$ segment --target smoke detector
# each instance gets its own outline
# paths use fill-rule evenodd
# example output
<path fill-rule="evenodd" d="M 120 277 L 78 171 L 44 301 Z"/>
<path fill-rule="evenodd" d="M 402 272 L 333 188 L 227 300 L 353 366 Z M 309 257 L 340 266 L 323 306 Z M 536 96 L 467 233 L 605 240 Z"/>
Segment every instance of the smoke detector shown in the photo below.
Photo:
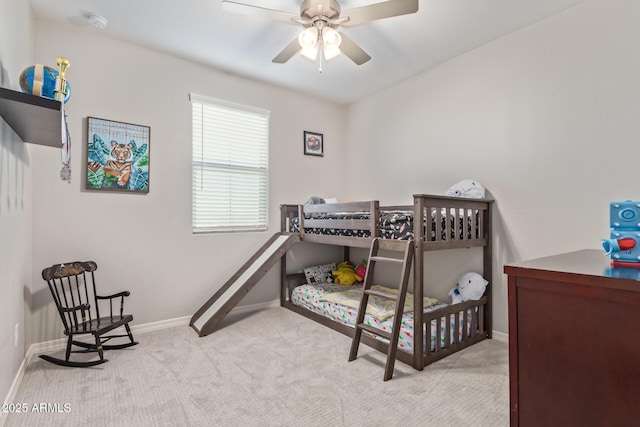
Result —
<path fill-rule="evenodd" d="M 86 16 L 88 24 L 91 26 L 96 29 L 100 30 L 104 30 L 107 26 L 108 21 L 107 20 L 107 19 L 102 16 L 93 14 L 89 14 Z"/>

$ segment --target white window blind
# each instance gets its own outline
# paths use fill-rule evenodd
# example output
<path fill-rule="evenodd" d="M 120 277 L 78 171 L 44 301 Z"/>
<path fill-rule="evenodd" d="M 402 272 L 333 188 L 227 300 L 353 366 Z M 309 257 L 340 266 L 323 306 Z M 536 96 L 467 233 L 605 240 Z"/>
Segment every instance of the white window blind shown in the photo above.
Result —
<path fill-rule="evenodd" d="M 193 131 L 192 136 L 192 227 L 194 233 L 210 232 L 259 231 L 267 230 L 268 220 L 268 149 L 269 111 L 235 104 L 191 94 Z"/>

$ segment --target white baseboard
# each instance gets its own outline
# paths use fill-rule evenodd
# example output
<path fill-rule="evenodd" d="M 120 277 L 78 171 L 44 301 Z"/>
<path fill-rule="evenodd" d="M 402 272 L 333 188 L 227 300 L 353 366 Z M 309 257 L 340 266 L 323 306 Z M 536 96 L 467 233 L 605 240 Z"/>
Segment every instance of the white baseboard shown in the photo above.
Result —
<path fill-rule="evenodd" d="M 188 325 L 191 318 L 191 315 L 182 317 L 143 324 L 131 326 L 132 333 L 142 334 L 159 330 Z"/>
<path fill-rule="evenodd" d="M 6 397 L 4 401 L 4 405 L 13 403 L 19 387 L 21 383 L 24 376 L 27 364 L 27 358 L 25 357 L 22 362 L 12 384 Z M 0 411 L 0 427 L 4 426 L 5 422 L 8 417 L 9 412 Z"/>
<path fill-rule="evenodd" d="M 62 349 L 66 347 L 67 339 L 63 338 L 54 340 L 31 344 L 22 362 L 6 397 L 3 403 L 8 404 L 12 403 L 16 395 L 25 373 L 26 368 L 33 356 Z M 191 315 L 177 318 L 131 326 L 132 333 L 137 334 L 142 334 L 159 330 L 189 325 Z M 235 307 L 228 316 L 241 315 L 269 308 L 279 307 L 281 301 L 275 300 L 269 302 L 246 305 Z M 0 413 L 0 427 L 3 426 L 8 416 L 8 413 Z M 82 341 L 82 339 L 77 340 Z"/>
<path fill-rule="evenodd" d="M 492 330 L 492 339 L 493 339 L 500 342 L 508 343 L 508 334 L 506 333 L 494 330 Z"/>

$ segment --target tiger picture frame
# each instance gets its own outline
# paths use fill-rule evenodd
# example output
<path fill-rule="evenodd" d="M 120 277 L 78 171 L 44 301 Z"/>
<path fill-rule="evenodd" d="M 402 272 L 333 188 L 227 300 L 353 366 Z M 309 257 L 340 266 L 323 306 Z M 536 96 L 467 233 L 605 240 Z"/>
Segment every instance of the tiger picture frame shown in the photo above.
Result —
<path fill-rule="evenodd" d="M 114 121 L 93 117 L 87 117 L 87 155 L 85 167 L 86 173 L 86 190 L 110 191 L 145 194 L 149 192 L 150 140 L 150 127 L 146 126 Z"/>

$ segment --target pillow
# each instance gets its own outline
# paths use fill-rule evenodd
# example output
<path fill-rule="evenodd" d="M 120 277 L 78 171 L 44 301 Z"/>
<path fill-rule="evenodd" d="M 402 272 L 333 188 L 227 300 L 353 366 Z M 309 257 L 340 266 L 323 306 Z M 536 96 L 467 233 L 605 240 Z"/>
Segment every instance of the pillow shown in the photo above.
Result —
<path fill-rule="evenodd" d="M 311 196 L 305 203 L 305 205 L 324 204 L 325 202 L 326 201 L 322 198 L 317 196 Z"/>
<path fill-rule="evenodd" d="M 336 269 L 336 263 L 332 263 L 328 264 L 320 265 L 308 267 L 304 269 L 304 273 L 308 284 L 332 283 L 332 271 Z"/>
<path fill-rule="evenodd" d="M 485 198 L 485 188 L 476 180 L 469 179 L 465 179 L 455 184 L 447 190 L 446 195 L 450 196 L 466 198 Z"/>

